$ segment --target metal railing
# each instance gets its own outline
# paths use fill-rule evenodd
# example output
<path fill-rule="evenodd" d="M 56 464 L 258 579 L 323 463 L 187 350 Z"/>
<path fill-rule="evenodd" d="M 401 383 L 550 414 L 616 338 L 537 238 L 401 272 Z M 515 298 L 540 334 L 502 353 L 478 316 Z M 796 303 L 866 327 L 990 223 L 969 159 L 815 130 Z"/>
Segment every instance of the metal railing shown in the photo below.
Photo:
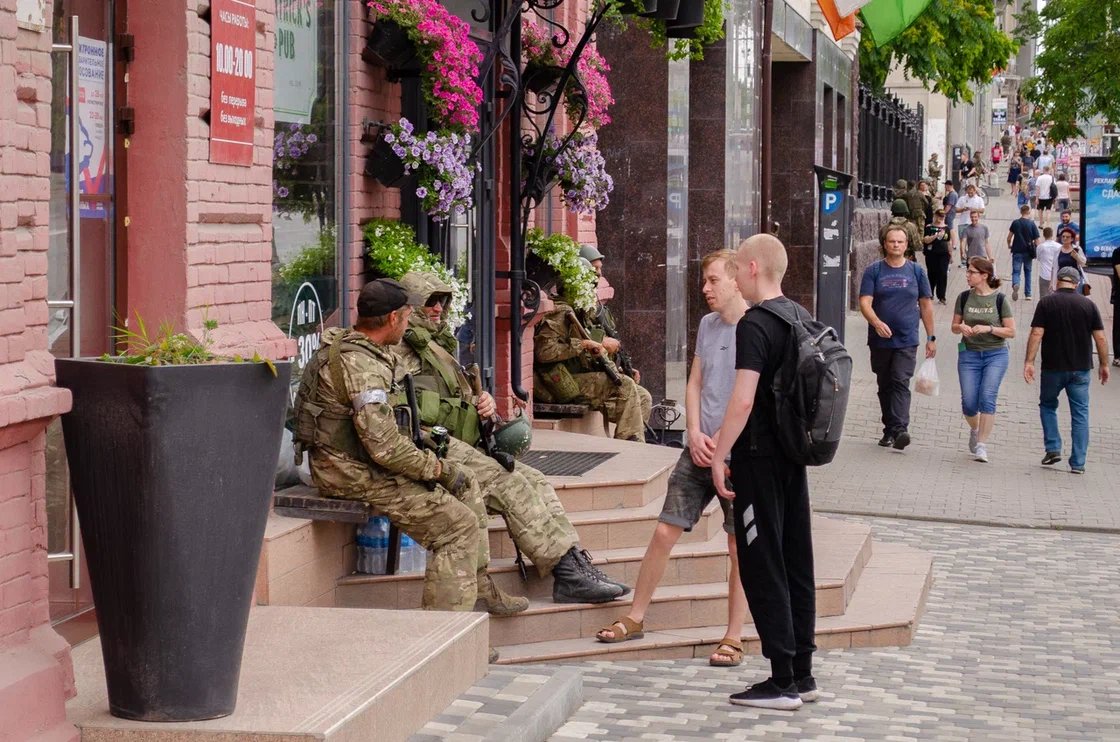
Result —
<path fill-rule="evenodd" d="M 894 182 L 901 178 L 916 180 L 922 176 L 923 158 L 924 109 L 920 103 L 913 109 L 891 94 L 878 95 L 865 86 L 859 85 L 858 182 L 856 195 L 867 205 L 883 203 L 889 204 L 893 196 Z"/>

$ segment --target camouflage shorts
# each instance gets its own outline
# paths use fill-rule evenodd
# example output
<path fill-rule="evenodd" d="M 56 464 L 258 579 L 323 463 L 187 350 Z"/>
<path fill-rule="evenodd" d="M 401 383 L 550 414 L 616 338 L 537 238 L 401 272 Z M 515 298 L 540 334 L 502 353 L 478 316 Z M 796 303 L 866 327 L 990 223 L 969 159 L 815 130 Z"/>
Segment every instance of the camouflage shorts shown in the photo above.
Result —
<path fill-rule="evenodd" d="M 711 476 L 711 469 L 697 466 L 692 460 L 689 450 L 685 448 L 669 479 L 667 493 L 659 521 L 682 528 L 687 532 L 698 522 L 704 510 L 713 497 L 718 498 L 724 517 L 724 531 L 734 535 L 734 518 L 730 501 L 718 497 Z"/>

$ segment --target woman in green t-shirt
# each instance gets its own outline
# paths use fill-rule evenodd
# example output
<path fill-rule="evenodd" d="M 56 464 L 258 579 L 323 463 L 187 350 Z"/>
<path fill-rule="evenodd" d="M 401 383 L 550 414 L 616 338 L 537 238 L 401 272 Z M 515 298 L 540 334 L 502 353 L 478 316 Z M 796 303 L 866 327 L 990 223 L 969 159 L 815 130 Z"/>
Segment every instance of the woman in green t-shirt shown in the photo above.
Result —
<path fill-rule="evenodd" d="M 968 261 L 967 280 L 970 290 L 961 294 L 956 301 L 951 331 L 964 337 L 959 347 L 958 368 L 962 402 L 962 411 L 970 430 L 969 449 L 977 461 L 988 462 L 987 442 L 994 425 L 998 391 L 1009 364 L 1009 351 L 1006 341 L 1015 336 L 1015 326 L 1009 302 L 997 290 L 1002 282 L 995 277 L 993 262 L 983 257 L 973 257 Z"/>

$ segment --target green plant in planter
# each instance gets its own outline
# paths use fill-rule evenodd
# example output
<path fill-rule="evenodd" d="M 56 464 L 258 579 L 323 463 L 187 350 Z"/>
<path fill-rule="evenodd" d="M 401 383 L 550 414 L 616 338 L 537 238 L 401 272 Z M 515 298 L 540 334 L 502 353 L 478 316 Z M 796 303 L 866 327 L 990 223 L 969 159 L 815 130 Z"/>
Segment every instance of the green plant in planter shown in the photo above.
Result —
<path fill-rule="evenodd" d="M 579 244 L 571 237 L 562 233 L 547 235 L 538 227 L 528 230 L 525 236 L 525 245 L 530 252 L 554 270 L 559 278 L 559 294 L 576 309 L 593 310 L 597 303 L 596 287 L 598 281 L 594 269 L 580 260 L 579 253 Z"/>
<path fill-rule="evenodd" d="M 278 269 L 279 276 L 286 283 L 297 286 L 313 277 L 325 275 L 333 275 L 335 258 L 336 244 L 334 226 L 320 232 L 317 242 L 304 246 L 292 260 Z"/>
<path fill-rule="evenodd" d="M 666 34 L 666 23 L 662 20 L 639 18 L 638 23 L 648 29 L 654 47 L 667 47 L 666 57 L 672 60 L 690 59 L 697 61 L 704 59 L 704 48 L 721 40 L 725 35 L 724 25 L 726 11 L 729 6 L 727 0 L 704 0 L 704 21 L 694 32 L 691 39 L 669 39 Z"/>
<path fill-rule="evenodd" d="M 137 312 L 136 317 L 137 330 L 114 326 L 114 338 L 126 348 L 119 355 L 103 354 L 99 360 L 129 365 L 163 366 L 195 365 L 228 362 L 244 363 L 261 363 L 267 366 L 275 378 L 278 372 L 272 360 L 262 357 L 256 352 L 249 360 L 239 355 L 221 356 L 209 350 L 212 343 L 211 332 L 219 326 L 216 320 L 204 319 L 202 340 L 198 340 L 185 333 L 176 333 L 170 322 L 162 322 L 155 336 L 151 336 L 143 318 Z"/>
<path fill-rule="evenodd" d="M 363 231 L 366 243 L 366 253 L 369 267 L 375 273 L 386 278 L 399 279 L 410 271 L 433 272 L 445 283 L 452 287 L 452 298 L 447 314 L 447 321 L 454 332 L 467 320 L 466 306 L 468 295 L 468 282 L 454 273 L 444 263 L 425 246 L 417 243 L 414 230 L 407 225 L 388 219 L 373 219 L 364 226 Z"/>

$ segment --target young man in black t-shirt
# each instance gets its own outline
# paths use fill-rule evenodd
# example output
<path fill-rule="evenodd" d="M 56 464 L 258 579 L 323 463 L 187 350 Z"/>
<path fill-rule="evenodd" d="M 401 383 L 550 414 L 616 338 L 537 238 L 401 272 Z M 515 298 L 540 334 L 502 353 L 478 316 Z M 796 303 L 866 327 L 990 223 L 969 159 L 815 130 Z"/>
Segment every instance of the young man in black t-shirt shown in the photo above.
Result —
<path fill-rule="evenodd" d="M 777 422 L 772 384 L 786 358 L 790 325 L 758 304 L 780 307 L 789 315 L 811 316 L 803 308 L 782 295 L 781 282 L 788 264 L 785 248 L 777 238 L 762 233 L 744 241 L 737 252 L 737 281 L 741 294 L 754 305 L 739 322 L 736 331 L 736 382 L 721 426 L 712 465 L 713 482 L 720 496 L 732 500 L 741 578 L 752 617 L 761 640 L 763 655 L 771 661 L 771 677 L 729 697 L 732 704 L 791 711 L 820 696 L 812 672 L 815 625 L 815 590 L 809 497 L 805 467 L 789 461 L 777 441 Z M 730 473 L 726 461 L 730 455 Z"/>

